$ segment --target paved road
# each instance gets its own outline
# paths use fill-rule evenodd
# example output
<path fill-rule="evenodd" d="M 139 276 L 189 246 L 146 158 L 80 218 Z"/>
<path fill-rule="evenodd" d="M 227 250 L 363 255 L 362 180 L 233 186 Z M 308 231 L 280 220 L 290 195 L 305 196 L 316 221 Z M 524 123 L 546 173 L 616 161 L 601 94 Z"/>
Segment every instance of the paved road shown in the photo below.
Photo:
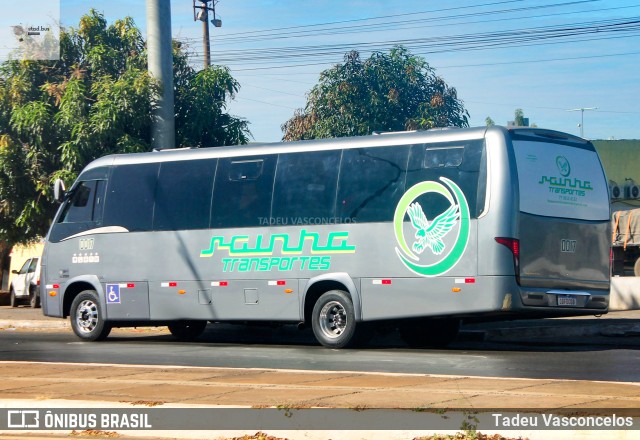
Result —
<path fill-rule="evenodd" d="M 529 339 L 496 341 L 461 340 L 445 350 L 424 350 L 408 349 L 394 333 L 380 337 L 368 348 L 355 350 L 331 350 L 318 346 L 309 331 L 299 331 L 293 327 L 275 328 L 222 325 L 211 325 L 198 342 L 188 343 L 176 341 L 165 331 L 144 329 L 138 332 L 130 330 L 115 330 L 105 342 L 91 343 L 79 341 L 66 328 L 53 331 L 42 330 L 29 332 L 5 331 L 0 336 L 0 361 L 33 361 L 91 363 L 114 363 L 126 365 L 163 365 L 312 370 L 406 373 L 492 377 L 597 380 L 625 382 L 640 382 L 640 342 L 638 337 L 617 338 L 605 337 L 560 337 L 550 340 Z"/>

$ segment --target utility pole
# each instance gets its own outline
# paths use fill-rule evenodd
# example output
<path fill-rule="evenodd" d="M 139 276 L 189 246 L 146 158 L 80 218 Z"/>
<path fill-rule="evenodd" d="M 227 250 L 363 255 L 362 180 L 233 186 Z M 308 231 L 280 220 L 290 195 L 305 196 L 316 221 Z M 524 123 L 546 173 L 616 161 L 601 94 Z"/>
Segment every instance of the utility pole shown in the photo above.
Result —
<path fill-rule="evenodd" d="M 217 19 L 215 13 L 215 6 L 218 2 L 215 0 L 197 0 L 202 4 L 197 5 L 195 0 L 193 0 L 194 17 L 194 21 L 202 21 L 203 38 L 204 68 L 209 67 L 211 63 L 210 52 L 209 18 L 209 11 L 213 12 L 213 18 L 211 21 L 215 27 L 221 27 L 222 23 L 221 20 Z M 212 6 L 208 6 L 210 2 Z"/>
<path fill-rule="evenodd" d="M 157 80 L 160 86 L 160 94 L 152 125 L 151 141 L 154 149 L 166 149 L 175 148 L 175 122 L 173 76 L 173 61 L 171 31 L 171 13 L 169 0 L 146 0 L 147 24 L 148 70 L 151 76 Z"/>
<path fill-rule="evenodd" d="M 593 107 L 589 108 L 578 108 L 566 110 L 572 112 L 576 111 L 580 111 L 581 113 L 580 133 L 580 137 L 584 137 L 584 111 L 589 111 L 596 110 L 599 108 L 597 107 Z"/>

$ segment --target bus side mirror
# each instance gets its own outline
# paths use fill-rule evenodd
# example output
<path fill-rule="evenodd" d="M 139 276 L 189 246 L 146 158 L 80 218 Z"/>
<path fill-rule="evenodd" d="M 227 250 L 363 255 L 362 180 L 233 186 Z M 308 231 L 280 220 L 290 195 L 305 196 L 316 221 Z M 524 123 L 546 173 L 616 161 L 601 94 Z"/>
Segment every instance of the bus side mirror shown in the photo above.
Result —
<path fill-rule="evenodd" d="M 54 191 L 54 200 L 60 203 L 64 200 L 65 193 L 66 191 L 64 183 L 64 182 L 59 178 L 55 180 L 53 189 Z"/>

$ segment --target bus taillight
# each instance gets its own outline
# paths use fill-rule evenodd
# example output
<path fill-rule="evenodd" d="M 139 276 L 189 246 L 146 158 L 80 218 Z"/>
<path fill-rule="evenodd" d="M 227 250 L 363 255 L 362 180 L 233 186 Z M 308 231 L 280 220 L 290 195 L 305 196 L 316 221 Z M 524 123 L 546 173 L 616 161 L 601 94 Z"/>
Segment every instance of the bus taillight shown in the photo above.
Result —
<path fill-rule="evenodd" d="M 519 240 L 514 238 L 502 237 L 495 237 L 495 241 L 500 244 L 505 246 L 511 251 L 513 255 L 514 265 L 514 269 L 516 278 L 519 278 L 519 269 L 520 251 L 520 247 Z"/>

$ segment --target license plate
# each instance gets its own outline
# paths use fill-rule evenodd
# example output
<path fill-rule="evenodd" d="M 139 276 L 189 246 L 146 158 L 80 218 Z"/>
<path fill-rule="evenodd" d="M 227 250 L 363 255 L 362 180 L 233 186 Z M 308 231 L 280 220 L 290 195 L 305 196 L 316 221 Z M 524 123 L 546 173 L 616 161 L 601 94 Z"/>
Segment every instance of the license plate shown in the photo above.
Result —
<path fill-rule="evenodd" d="M 567 296 L 558 296 L 557 298 L 557 302 L 558 306 L 577 306 L 577 300 L 575 297 Z"/>

